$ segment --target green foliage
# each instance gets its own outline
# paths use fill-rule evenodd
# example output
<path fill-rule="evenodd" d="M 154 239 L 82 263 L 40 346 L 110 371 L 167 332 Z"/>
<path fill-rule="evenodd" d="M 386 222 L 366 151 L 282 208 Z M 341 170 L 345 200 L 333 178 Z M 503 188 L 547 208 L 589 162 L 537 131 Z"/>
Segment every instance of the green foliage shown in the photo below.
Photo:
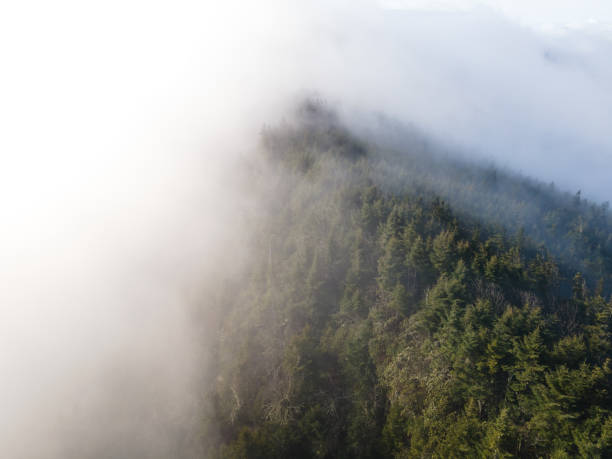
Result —
<path fill-rule="evenodd" d="M 263 132 L 264 153 L 279 177 L 269 198 L 270 214 L 255 225 L 253 261 L 240 288 L 235 290 L 220 329 L 216 355 L 212 421 L 220 431 L 213 455 L 230 458 L 519 457 L 612 457 L 612 302 L 605 300 L 612 276 L 612 223 L 607 209 L 520 177 L 449 160 L 435 162 L 424 152 L 407 154 L 378 150 L 353 138 L 332 115 L 316 104 L 304 108 L 302 126 L 287 125 Z M 593 294 L 586 287 L 601 278 Z"/>

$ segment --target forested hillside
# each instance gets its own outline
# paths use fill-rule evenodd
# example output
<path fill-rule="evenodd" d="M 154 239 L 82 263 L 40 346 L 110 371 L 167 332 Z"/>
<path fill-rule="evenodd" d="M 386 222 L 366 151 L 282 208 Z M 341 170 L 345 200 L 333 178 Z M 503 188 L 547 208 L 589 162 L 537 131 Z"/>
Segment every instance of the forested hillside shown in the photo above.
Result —
<path fill-rule="evenodd" d="M 265 194 L 266 208 L 253 222 L 252 260 L 244 277 L 226 287 L 220 305 L 222 316 L 210 372 L 213 388 L 207 397 L 211 408 L 204 423 L 211 457 L 249 458 L 366 457 L 612 457 L 612 303 L 609 299 L 612 275 L 612 218 L 605 207 L 522 176 L 445 156 L 418 139 L 405 143 L 405 148 L 385 146 L 351 132 L 321 104 L 305 103 L 294 120 L 262 131 L 261 159 L 265 166 L 253 168 L 253 179 Z"/>

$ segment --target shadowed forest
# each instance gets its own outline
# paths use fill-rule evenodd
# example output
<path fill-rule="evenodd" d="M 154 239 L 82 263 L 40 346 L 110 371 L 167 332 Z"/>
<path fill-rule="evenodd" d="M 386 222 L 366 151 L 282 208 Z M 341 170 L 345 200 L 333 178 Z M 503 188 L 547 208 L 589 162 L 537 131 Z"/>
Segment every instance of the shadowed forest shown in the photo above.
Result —
<path fill-rule="evenodd" d="M 251 261 L 242 277 L 225 285 L 219 305 L 220 322 L 213 352 L 204 432 L 208 456 L 229 458 L 392 457 L 608 457 L 612 456 L 612 301 L 612 219 L 607 207 L 518 174 L 450 156 L 418 131 L 385 125 L 378 136 L 362 136 L 348 128 L 323 102 L 303 102 L 292 119 L 261 130 L 260 161 L 252 162 L 250 173 L 267 210 L 252 218 Z"/>

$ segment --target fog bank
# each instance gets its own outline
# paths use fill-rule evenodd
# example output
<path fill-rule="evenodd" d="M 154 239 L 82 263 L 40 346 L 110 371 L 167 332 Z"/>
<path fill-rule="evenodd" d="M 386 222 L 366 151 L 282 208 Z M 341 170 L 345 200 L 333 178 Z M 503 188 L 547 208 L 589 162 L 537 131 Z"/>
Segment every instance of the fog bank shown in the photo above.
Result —
<path fill-rule="evenodd" d="M 491 6 L 466 3 L 460 10 L 405 7 L 399 10 L 369 1 L 297 2 L 145 2 L 136 1 L 96 3 L 26 1 L 4 6 L 0 12 L 0 52 L 5 70 L 0 78 L 0 207 L 3 213 L 0 228 L 0 394 L 4 407 L 0 415 L 0 456 L 20 458 L 93 457 L 197 457 L 202 387 L 208 336 L 214 333 L 214 316 L 206 316 L 219 284 L 241 267 L 250 230 L 244 220 L 259 207 L 247 178 L 240 172 L 242 162 L 256 148 L 260 127 L 284 118 L 287 106 L 304 94 L 316 94 L 339 108 L 342 118 L 359 126 L 352 113 L 380 112 L 403 123 L 415 125 L 435 139 L 478 158 L 483 157 L 603 201 L 612 195 L 608 178 L 611 157 L 612 47 L 605 27 L 588 25 L 566 29 L 539 28 Z"/>

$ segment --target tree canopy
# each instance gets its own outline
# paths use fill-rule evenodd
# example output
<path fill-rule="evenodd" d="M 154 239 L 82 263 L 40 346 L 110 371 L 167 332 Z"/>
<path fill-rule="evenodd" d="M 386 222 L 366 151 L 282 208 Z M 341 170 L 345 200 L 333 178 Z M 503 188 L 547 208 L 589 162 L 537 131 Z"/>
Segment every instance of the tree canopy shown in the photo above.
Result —
<path fill-rule="evenodd" d="M 267 170 L 254 180 L 267 180 L 272 169 L 275 180 L 266 192 L 268 210 L 253 222 L 253 258 L 244 277 L 228 287 L 211 372 L 213 389 L 207 394 L 211 407 L 204 428 L 218 431 L 209 445 L 210 456 L 231 458 L 370 457 L 612 457 L 612 303 L 608 297 L 612 283 L 612 220 L 606 207 L 521 176 L 441 155 L 434 147 L 399 151 L 357 139 L 322 105 L 303 106 L 299 121 L 263 130 L 261 154 Z"/>

